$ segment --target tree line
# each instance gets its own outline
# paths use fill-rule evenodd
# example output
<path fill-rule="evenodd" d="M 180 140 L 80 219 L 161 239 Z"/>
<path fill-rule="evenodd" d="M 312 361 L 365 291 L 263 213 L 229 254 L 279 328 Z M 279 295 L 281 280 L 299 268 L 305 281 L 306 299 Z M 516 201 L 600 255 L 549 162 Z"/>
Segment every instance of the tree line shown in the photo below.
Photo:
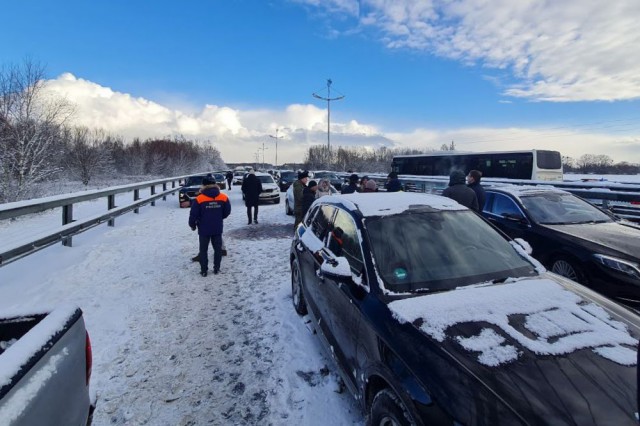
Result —
<path fill-rule="evenodd" d="M 143 140 L 134 139 L 132 143 L 126 143 L 122 137 L 102 130 L 70 125 L 70 120 L 74 112 L 74 107 L 64 99 L 53 97 L 44 90 L 45 72 L 40 64 L 27 60 L 23 64 L 5 66 L 0 69 L 0 204 L 30 198 L 36 184 L 65 178 L 78 179 L 85 185 L 97 178 L 148 176 L 166 177 L 180 175 L 202 170 L 220 169 L 226 167 L 218 149 L 210 144 L 178 137 L 169 137 Z"/>
<path fill-rule="evenodd" d="M 636 164 L 623 161 L 616 164 L 608 155 L 585 154 L 576 159 L 566 156 L 562 158 L 564 172 L 569 172 L 589 174 L 591 173 L 602 174 L 640 174 L 640 164 Z"/>

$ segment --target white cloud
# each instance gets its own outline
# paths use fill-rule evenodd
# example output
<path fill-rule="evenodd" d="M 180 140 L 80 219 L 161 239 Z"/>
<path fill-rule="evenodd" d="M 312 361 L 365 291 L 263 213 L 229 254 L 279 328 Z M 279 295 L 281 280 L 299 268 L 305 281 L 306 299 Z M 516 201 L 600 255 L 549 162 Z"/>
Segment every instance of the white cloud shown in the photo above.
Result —
<path fill-rule="evenodd" d="M 640 12 L 640 1 L 566 0 L 562 1 L 466 0 L 328 0 L 324 1 L 306 0 L 307 4 L 323 8 L 330 13 L 348 13 L 356 20 L 359 27 L 373 28 L 381 32 L 380 38 L 390 49 L 405 48 L 427 51 L 436 55 L 457 60 L 467 64 L 479 63 L 486 67 L 510 70 L 517 82 L 506 89 L 505 95 L 548 101 L 566 101 L 623 100 L 640 98 L 640 57 L 637 53 L 640 42 L 640 25 L 636 24 Z"/>
<path fill-rule="evenodd" d="M 309 146 L 327 143 L 326 111 L 313 105 L 292 104 L 282 110 L 239 110 L 223 106 L 207 105 L 196 113 L 189 113 L 104 87 L 92 82 L 77 78 L 70 74 L 63 74 L 58 79 L 46 81 L 46 87 L 77 106 L 73 119 L 74 124 L 104 129 L 129 139 L 179 135 L 213 143 L 221 152 L 225 161 L 232 162 L 252 161 L 265 143 L 265 162 L 275 162 L 275 140 L 269 137 L 278 129 L 278 163 L 303 161 Z M 607 154 L 617 161 L 640 162 L 640 135 L 625 136 L 574 130 L 510 128 L 419 129 L 404 132 L 386 133 L 373 124 L 365 124 L 352 120 L 331 122 L 331 146 L 355 146 L 371 148 L 385 147 L 411 147 L 421 149 L 439 149 L 442 144 L 455 141 L 458 150 L 482 151 L 538 148 L 559 150 L 562 154 L 577 158 L 584 154 Z"/>

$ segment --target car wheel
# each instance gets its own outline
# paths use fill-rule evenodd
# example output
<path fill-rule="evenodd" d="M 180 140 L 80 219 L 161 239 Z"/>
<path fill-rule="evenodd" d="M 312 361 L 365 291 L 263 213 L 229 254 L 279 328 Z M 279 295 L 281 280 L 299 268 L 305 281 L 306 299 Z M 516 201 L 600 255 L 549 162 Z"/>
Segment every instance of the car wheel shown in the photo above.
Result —
<path fill-rule="evenodd" d="M 288 200 L 285 200 L 285 211 L 286 215 L 290 215 L 289 216 L 293 215 L 293 211 L 291 210 L 289 205 Z"/>
<path fill-rule="evenodd" d="M 297 260 L 294 260 L 291 265 L 291 275 L 292 293 L 292 297 L 293 305 L 295 310 L 299 315 L 303 315 L 307 314 L 307 308 L 302 289 L 302 278 L 300 268 Z"/>
<path fill-rule="evenodd" d="M 411 417 L 404 405 L 396 394 L 391 389 L 384 389 L 377 393 L 373 400 L 371 408 L 370 423 L 373 426 L 408 426 L 412 424 Z"/>
<path fill-rule="evenodd" d="M 580 267 L 578 266 L 576 261 L 565 256 L 560 256 L 555 258 L 552 262 L 551 267 L 552 272 L 570 279 L 574 281 L 579 282 L 584 284 L 586 280 L 585 276 Z"/>

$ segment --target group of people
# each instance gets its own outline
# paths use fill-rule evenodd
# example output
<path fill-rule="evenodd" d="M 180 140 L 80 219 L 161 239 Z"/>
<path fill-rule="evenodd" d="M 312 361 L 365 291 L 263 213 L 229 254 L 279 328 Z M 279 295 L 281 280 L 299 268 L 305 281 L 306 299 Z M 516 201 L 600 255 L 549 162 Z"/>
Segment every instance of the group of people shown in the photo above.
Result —
<path fill-rule="evenodd" d="M 465 176 L 464 172 L 457 170 L 453 170 L 450 175 L 449 186 L 443 191 L 442 195 L 452 199 L 465 206 L 477 212 L 481 212 L 485 202 L 485 192 L 483 187 L 480 183 L 482 173 L 477 170 L 472 170 Z"/>

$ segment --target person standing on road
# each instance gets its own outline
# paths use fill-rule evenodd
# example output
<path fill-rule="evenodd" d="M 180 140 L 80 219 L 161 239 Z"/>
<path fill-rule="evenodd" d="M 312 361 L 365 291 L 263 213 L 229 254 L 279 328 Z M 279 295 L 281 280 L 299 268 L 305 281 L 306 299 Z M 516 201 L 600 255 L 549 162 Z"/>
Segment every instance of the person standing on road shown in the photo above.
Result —
<path fill-rule="evenodd" d="M 359 178 L 357 174 L 351 174 L 349 178 L 349 182 L 348 185 L 343 185 L 341 189 L 341 194 L 350 194 L 354 193 L 359 192 L 358 183 Z"/>
<path fill-rule="evenodd" d="M 231 190 L 232 188 L 233 173 L 231 171 L 227 171 L 225 175 L 226 180 L 228 185 L 228 190 Z"/>
<path fill-rule="evenodd" d="M 456 201 L 460 204 L 475 211 L 478 211 L 478 201 L 475 192 L 465 184 L 465 174 L 461 171 L 455 170 L 451 172 L 450 177 L 449 186 L 443 191 L 442 195 Z"/>
<path fill-rule="evenodd" d="M 303 209 L 303 216 L 305 215 L 315 200 L 316 198 L 316 193 L 318 189 L 318 185 L 316 181 L 311 180 L 305 188 L 303 188 L 303 197 L 302 201 Z"/>
<path fill-rule="evenodd" d="M 324 178 L 320 180 L 318 184 L 318 188 L 316 192 L 316 198 L 319 198 L 323 196 L 331 195 L 331 185 L 329 180 Z"/>
<path fill-rule="evenodd" d="M 385 185 L 385 189 L 389 192 L 398 192 L 402 191 L 402 185 L 398 177 L 398 176 L 397 172 L 391 171 L 387 177 L 387 181 Z"/>
<path fill-rule="evenodd" d="M 221 193 L 219 188 L 215 183 L 215 179 L 206 176 L 203 180 L 203 187 L 198 195 L 192 203 L 188 222 L 191 229 L 194 231 L 198 228 L 199 240 L 199 260 L 201 268 L 201 276 L 206 277 L 208 269 L 208 247 L 210 243 L 213 247 L 214 255 L 213 262 L 214 266 L 213 273 L 219 274 L 222 255 L 222 244 L 223 220 L 228 217 L 231 211 L 231 206 L 228 198 L 226 194 Z"/>
<path fill-rule="evenodd" d="M 478 212 L 482 212 L 485 202 L 485 191 L 483 187 L 480 182 L 482 175 L 481 171 L 475 170 L 471 170 L 467 176 L 467 186 L 472 189 L 475 193 L 477 198 L 478 204 Z"/>
<path fill-rule="evenodd" d="M 252 224 L 252 216 L 253 218 L 253 223 L 258 224 L 258 213 L 259 197 L 262 190 L 262 186 L 260 181 L 256 176 L 254 170 L 250 170 L 247 176 L 243 180 L 241 188 L 242 192 L 243 192 L 247 209 L 248 225 Z M 254 210 L 252 215 L 252 206 Z"/>
<path fill-rule="evenodd" d="M 309 179 L 308 172 L 306 171 L 299 171 L 298 174 L 298 179 L 293 184 L 294 206 L 295 221 L 294 224 L 294 230 L 296 229 L 299 223 L 301 223 L 304 216 L 303 209 L 303 192 Z"/>

